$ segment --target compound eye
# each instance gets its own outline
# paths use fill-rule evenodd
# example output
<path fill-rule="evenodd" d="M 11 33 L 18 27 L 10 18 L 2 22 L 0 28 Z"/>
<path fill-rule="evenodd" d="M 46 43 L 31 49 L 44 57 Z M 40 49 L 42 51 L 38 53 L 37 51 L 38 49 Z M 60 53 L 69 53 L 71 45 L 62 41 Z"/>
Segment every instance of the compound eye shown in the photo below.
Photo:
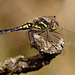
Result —
<path fill-rule="evenodd" d="M 58 27 L 57 23 L 54 21 L 52 21 L 52 30 L 56 30 Z"/>

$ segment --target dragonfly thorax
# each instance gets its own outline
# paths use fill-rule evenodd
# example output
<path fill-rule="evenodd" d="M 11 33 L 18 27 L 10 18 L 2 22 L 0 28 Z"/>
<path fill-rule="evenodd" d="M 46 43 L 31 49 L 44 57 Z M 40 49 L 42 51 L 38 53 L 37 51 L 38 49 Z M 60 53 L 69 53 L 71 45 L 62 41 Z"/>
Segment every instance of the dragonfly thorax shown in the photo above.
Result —
<path fill-rule="evenodd" d="M 55 16 L 53 20 L 53 18 L 49 18 L 42 16 L 44 17 L 40 17 L 38 18 L 33 20 L 34 24 L 34 27 L 38 29 L 47 29 L 45 30 L 50 29 L 48 30 L 52 31 L 56 30 L 59 26 L 58 22 L 56 21 L 55 20 Z"/>

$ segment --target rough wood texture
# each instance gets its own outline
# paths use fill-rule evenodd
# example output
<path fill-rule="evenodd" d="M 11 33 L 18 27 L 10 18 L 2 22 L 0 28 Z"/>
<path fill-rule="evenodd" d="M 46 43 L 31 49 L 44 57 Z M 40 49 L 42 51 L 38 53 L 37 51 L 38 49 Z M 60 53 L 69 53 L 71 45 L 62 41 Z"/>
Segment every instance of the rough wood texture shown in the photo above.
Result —
<path fill-rule="evenodd" d="M 44 40 L 44 38 L 38 35 L 34 35 L 34 41 L 32 41 L 31 45 L 33 45 L 31 46 L 35 48 L 40 52 L 36 55 L 31 57 L 25 58 L 23 57 L 25 56 L 19 56 L 12 58 L 8 58 L 10 59 L 5 60 L 5 62 L 0 65 L 0 75 L 11 75 L 16 74 L 25 73 L 38 70 L 45 66 L 46 65 L 48 65 L 53 58 L 54 58 L 61 53 L 64 48 L 63 46 L 64 44 L 63 39 L 60 39 L 58 43 L 52 43 Z"/>

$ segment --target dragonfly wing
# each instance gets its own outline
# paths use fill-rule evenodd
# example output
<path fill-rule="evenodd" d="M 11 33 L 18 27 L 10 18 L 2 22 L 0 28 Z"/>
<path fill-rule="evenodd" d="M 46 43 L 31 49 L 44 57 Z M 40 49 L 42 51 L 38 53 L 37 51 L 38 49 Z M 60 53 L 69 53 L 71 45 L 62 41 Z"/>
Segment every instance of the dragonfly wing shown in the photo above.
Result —
<path fill-rule="evenodd" d="M 60 27 L 54 32 L 56 36 L 57 34 L 59 37 L 64 39 L 66 45 L 73 46 L 75 46 L 75 33 L 65 29 L 61 27 Z"/>

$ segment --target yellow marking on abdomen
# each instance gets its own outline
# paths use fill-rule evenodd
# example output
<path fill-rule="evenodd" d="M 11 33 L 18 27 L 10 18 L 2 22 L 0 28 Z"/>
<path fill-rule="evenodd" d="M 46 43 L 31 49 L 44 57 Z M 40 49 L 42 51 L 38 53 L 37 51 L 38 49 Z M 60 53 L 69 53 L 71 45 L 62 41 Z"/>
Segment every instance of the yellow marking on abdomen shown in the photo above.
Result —
<path fill-rule="evenodd" d="M 29 26 L 27 25 L 25 25 L 21 28 L 29 28 Z"/>
<path fill-rule="evenodd" d="M 24 28 L 26 28 L 25 24 L 23 27 Z"/>
<path fill-rule="evenodd" d="M 27 28 L 30 28 L 28 27 L 30 26 L 26 25 Z"/>
<path fill-rule="evenodd" d="M 23 26 L 19 27 L 19 28 L 23 28 L 21 27 Z"/>

